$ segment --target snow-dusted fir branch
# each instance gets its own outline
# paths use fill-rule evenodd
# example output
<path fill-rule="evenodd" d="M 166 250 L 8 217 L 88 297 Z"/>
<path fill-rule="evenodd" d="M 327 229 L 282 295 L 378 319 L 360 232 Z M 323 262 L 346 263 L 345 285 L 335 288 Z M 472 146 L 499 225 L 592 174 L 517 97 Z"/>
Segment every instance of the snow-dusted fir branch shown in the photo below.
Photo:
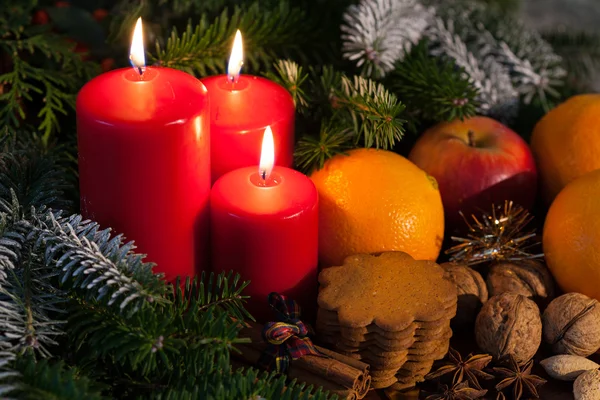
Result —
<path fill-rule="evenodd" d="M 20 375 L 17 371 L 13 369 L 13 365 L 16 358 L 16 356 L 13 352 L 5 351 L 0 351 L 0 395 L 3 399 L 10 400 L 11 398 L 10 394 L 18 389 L 18 385 L 17 380 Z"/>
<path fill-rule="evenodd" d="M 83 219 L 79 214 L 68 217 L 57 217 L 49 211 L 36 219 L 39 226 L 37 245 L 45 249 L 45 263 L 57 267 L 60 281 L 69 283 L 75 288 L 81 290 L 86 298 L 101 301 L 106 299 L 109 306 L 115 304 L 122 310 L 136 312 L 145 302 L 162 301 L 166 286 L 161 280 L 159 275 L 152 274 L 152 264 L 142 262 L 143 255 L 133 253 L 134 246 L 132 242 L 123 244 L 121 235 L 111 236 L 110 229 L 100 230 L 99 224 Z"/>
<path fill-rule="evenodd" d="M 32 244 L 29 237 L 33 227 L 30 221 L 21 218 L 21 207 L 16 198 L 16 194 L 12 192 L 12 203 L 0 198 L 0 350 L 23 354 L 28 348 L 45 357 L 50 355 L 49 346 L 56 345 L 55 336 L 63 334 L 61 327 L 63 322 L 49 317 L 49 313 L 58 311 L 56 306 L 63 300 L 58 291 L 49 283 L 54 271 L 43 264 L 41 258 L 32 252 Z"/>
<path fill-rule="evenodd" d="M 432 44 L 431 53 L 436 56 L 449 58 L 455 62 L 457 66 L 463 69 L 465 75 L 479 92 L 478 99 L 481 103 L 479 112 L 500 117 L 507 117 L 507 111 L 510 115 L 515 111 L 518 100 L 518 94 L 512 84 L 508 69 L 501 64 L 493 57 L 486 54 L 474 53 L 469 49 L 467 44 L 455 30 L 454 20 L 445 21 L 441 18 L 437 18 L 428 30 L 428 36 Z"/>
<path fill-rule="evenodd" d="M 343 52 L 345 58 L 356 62 L 357 66 L 362 67 L 364 75 L 371 77 L 381 77 L 391 70 L 395 62 L 402 59 L 406 51 L 410 51 L 411 47 L 421 39 L 434 14 L 434 10 L 421 4 L 416 0 L 362 0 L 359 4 L 350 6 L 344 14 L 342 26 Z"/>

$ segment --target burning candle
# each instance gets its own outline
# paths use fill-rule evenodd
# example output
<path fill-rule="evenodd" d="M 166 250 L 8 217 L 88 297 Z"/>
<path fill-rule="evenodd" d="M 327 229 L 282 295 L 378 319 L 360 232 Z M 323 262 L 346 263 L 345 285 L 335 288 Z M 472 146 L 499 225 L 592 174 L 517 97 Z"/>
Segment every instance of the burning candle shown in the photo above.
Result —
<path fill-rule="evenodd" d="M 314 317 L 316 308 L 318 248 L 318 197 L 316 189 L 311 180 L 299 172 L 288 168 L 274 165 L 274 137 L 268 126 L 265 131 L 259 165 L 235 170 L 223 175 L 214 185 L 211 192 L 211 243 L 213 271 L 218 272 L 233 270 L 240 273 L 242 279 L 252 281 L 244 293 L 251 296 L 247 309 L 262 323 L 273 316 L 267 302 L 267 295 L 273 291 L 288 295 L 299 302 L 308 318 Z"/>
<path fill-rule="evenodd" d="M 242 37 L 239 29 L 236 34 L 228 67 L 228 74 L 204 78 L 202 81 L 208 90 L 211 104 L 211 174 L 213 183 L 223 174 L 239 168 L 257 165 L 260 156 L 262 136 L 266 127 L 270 125 L 274 137 L 277 165 L 291 167 L 293 163 L 294 133 L 294 117 L 295 109 L 292 97 L 286 89 L 268 79 L 247 75 L 240 75 L 243 59 Z"/>
<path fill-rule="evenodd" d="M 140 252 L 147 254 L 147 260 L 158 264 L 153 271 L 165 274 L 166 279 L 171 280 L 178 276 L 193 276 L 207 264 L 210 180 L 209 110 L 207 90 L 200 81 L 183 72 L 166 68 L 145 67 L 142 24 L 139 18 L 133 36 L 130 57 L 133 68 L 124 68 L 105 73 L 88 82 L 81 90 L 76 100 L 81 206 L 83 215 L 124 234 L 130 240 L 134 240 Z"/>

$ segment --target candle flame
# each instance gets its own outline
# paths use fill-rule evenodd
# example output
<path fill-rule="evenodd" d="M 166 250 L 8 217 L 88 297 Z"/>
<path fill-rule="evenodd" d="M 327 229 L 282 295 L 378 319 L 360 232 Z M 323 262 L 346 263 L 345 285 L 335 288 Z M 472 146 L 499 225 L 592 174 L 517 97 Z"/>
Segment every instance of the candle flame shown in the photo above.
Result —
<path fill-rule="evenodd" d="M 263 135 L 262 148 L 259 167 L 259 173 L 260 177 L 264 180 L 268 179 L 272 172 L 274 164 L 274 141 L 272 131 L 268 125 Z"/>
<path fill-rule="evenodd" d="M 143 41 L 143 35 L 142 20 L 140 16 L 136 23 L 132 39 L 130 51 L 130 56 L 129 56 L 131 64 L 141 75 L 145 68 L 145 53 Z"/>
<path fill-rule="evenodd" d="M 243 65 L 243 47 L 242 38 L 240 30 L 237 30 L 235 36 L 231 54 L 230 56 L 227 73 L 229 81 L 233 83 L 237 82 L 240 74 L 241 69 Z"/>

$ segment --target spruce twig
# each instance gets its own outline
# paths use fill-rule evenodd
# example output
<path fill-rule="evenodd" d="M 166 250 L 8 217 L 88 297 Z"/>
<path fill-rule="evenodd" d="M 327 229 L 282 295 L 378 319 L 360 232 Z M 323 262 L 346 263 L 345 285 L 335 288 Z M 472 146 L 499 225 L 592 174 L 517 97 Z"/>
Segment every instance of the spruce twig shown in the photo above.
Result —
<path fill-rule="evenodd" d="M 327 159 L 329 159 L 339 154 L 343 154 L 352 147 L 353 134 L 349 128 L 336 129 L 336 124 L 330 122 L 329 124 L 323 123 L 320 130 L 318 138 L 308 135 L 303 136 L 296 145 L 294 155 L 296 167 L 304 173 L 309 175 L 315 169 L 321 169 Z"/>
<path fill-rule="evenodd" d="M 405 120 L 399 117 L 406 107 L 381 84 L 361 77 L 355 76 L 352 80 L 344 76 L 341 82 L 341 89 L 335 90 L 333 99 L 335 106 L 348 111 L 357 139 L 357 143 L 362 140 L 362 146 L 368 148 L 372 147 L 386 149 L 390 149 L 403 137 Z"/>
<path fill-rule="evenodd" d="M 44 143 L 48 143 L 51 135 L 60 129 L 60 117 L 73 109 L 75 104 L 75 96 L 80 86 L 98 72 L 98 65 L 83 61 L 80 54 L 73 51 L 74 44 L 69 43 L 61 36 L 51 31 L 45 26 L 34 26 L 20 18 L 4 15 L 15 11 L 10 8 L 0 11 L 0 24 L 3 28 L 3 35 L 0 41 L 0 64 L 6 64 L 0 67 L 0 124 L 5 127 L 20 128 L 27 125 L 28 121 L 32 121 L 43 134 Z M 20 10 L 31 15 L 38 2 L 31 2 Z M 5 57 L 9 57 L 9 63 L 4 62 Z"/>
<path fill-rule="evenodd" d="M 422 37 L 434 14 L 434 9 L 423 6 L 418 0 L 362 0 L 359 4 L 349 6 L 343 17 L 345 23 L 341 26 L 344 57 L 355 62 L 357 66 L 361 68 L 364 76 L 374 78 L 381 78 L 388 72 L 392 70 L 395 62 L 403 59 L 405 52 L 410 51 L 412 46 L 418 43 Z"/>
<path fill-rule="evenodd" d="M 224 9 L 218 17 L 212 19 L 206 14 L 201 15 L 197 24 L 188 23 L 184 32 L 180 34 L 174 27 L 169 38 L 164 46 L 156 42 L 156 55 L 151 55 L 151 60 L 163 66 L 179 69 L 200 76 L 225 72 L 225 65 L 230 55 L 233 38 L 236 30 L 241 30 L 246 45 L 253 50 L 245 53 L 245 64 L 252 70 L 269 69 L 274 61 L 281 55 L 289 56 L 298 54 L 302 43 L 310 38 L 310 32 L 304 31 L 309 27 L 303 22 L 306 13 L 301 9 L 292 7 L 287 0 L 283 0 L 275 7 L 269 8 L 256 1 L 245 7 L 237 6 L 232 9 Z"/>
<path fill-rule="evenodd" d="M 309 77 L 308 73 L 304 72 L 303 68 L 296 63 L 290 60 L 279 60 L 273 65 L 277 74 L 271 72 L 267 73 L 267 77 L 278 83 L 289 91 L 292 96 L 297 112 L 301 113 L 305 112 L 310 100 L 307 96 L 304 86 L 305 82 Z"/>
<path fill-rule="evenodd" d="M 166 288 L 160 277 L 152 273 L 152 264 L 142 262 L 144 255 L 132 253 L 135 248 L 133 242 L 124 244 L 122 235 L 111 237 L 111 229 L 100 230 L 99 224 L 83 219 L 79 214 L 68 217 L 58 217 L 49 211 L 35 218 L 38 249 L 43 249 L 46 264 L 56 266 L 61 284 L 68 283 L 72 288 L 81 292 L 88 299 L 98 301 L 106 300 L 108 305 L 116 304 L 120 310 L 132 313 L 141 309 L 144 304 L 150 302 L 161 302 Z"/>
<path fill-rule="evenodd" d="M 478 98 L 478 91 L 471 83 L 467 77 L 464 70 L 455 66 L 452 62 L 433 57 L 428 54 L 427 44 L 424 40 L 409 53 L 403 61 L 397 62 L 395 68 L 388 76 L 389 87 L 404 103 L 409 105 L 408 112 L 415 118 L 426 121 L 437 122 L 468 118 L 475 115 L 480 105 Z"/>

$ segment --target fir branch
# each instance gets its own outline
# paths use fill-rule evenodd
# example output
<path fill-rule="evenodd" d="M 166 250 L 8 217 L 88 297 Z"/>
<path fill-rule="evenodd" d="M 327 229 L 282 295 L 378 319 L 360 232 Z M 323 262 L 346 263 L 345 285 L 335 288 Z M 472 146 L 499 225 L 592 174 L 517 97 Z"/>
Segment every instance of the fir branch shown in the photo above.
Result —
<path fill-rule="evenodd" d="M 175 27 L 165 46 L 156 43 L 156 56 L 151 55 L 151 59 L 165 66 L 180 69 L 193 74 L 203 75 L 225 72 L 225 64 L 230 55 L 233 37 L 238 28 L 244 33 L 244 43 L 253 50 L 247 53 L 245 62 L 253 70 L 268 69 L 280 55 L 289 56 L 298 52 L 302 43 L 309 39 L 310 35 L 304 22 L 305 14 L 303 10 L 291 7 L 287 0 L 283 0 L 270 9 L 256 1 L 245 7 L 235 6 L 233 10 L 225 9 L 215 20 L 210 20 L 207 14 L 203 14 L 195 26 L 189 23 L 181 36 Z"/>
<path fill-rule="evenodd" d="M 316 389 L 303 383 L 299 383 L 295 381 L 287 382 L 285 376 L 260 372 L 252 368 L 247 370 L 241 369 L 234 372 L 218 372 L 204 375 L 193 380 L 189 380 L 179 387 L 173 388 L 154 394 L 150 399 L 157 400 L 193 400 L 197 399 L 216 400 L 243 399 L 262 400 L 334 400 L 340 397 L 323 392 L 321 388 Z"/>
<path fill-rule="evenodd" d="M 310 75 L 302 70 L 304 69 L 296 63 L 290 60 L 279 60 L 274 65 L 275 71 L 278 73 L 268 72 L 266 76 L 287 89 L 291 94 L 297 111 L 301 113 L 305 112 L 308 106 L 309 100 L 303 86 Z"/>
<path fill-rule="evenodd" d="M 152 375 L 154 384 L 167 386 L 169 382 L 175 382 L 227 369 L 229 365 L 229 353 L 234 350 L 234 344 L 249 341 L 237 336 L 241 327 L 233 318 L 245 318 L 249 316 L 242 306 L 245 297 L 240 294 L 248 283 L 240 283 L 239 275 L 228 274 L 207 277 L 203 275 L 199 281 L 187 282 L 185 291 L 176 283 L 175 294 L 167 297 L 165 302 L 151 304 L 129 317 L 108 306 L 75 296 L 70 314 L 69 331 L 73 347 L 79 348 L 80 360 L 104 360 L 119 369 L 121 375 L 143 380 L 141 385 L 126 379 L 122 384 L 136 391 L 147 389 L 144 378 Z"/>
<path fill-rule="evenodd" d="M 33 207 L 38 208 L 47 207 L 57 210 L 68 210 L 72 208 L 72 202 L 66 198 L 65 191 L 69 190 L 76 182 L 69 181 L 69 175 L 61 165 L 59 158 L 62 154 L 62 147 L 51 150 L 46 149 L 46 146 L 42 139 L 28 132 L 11 132 L 6 129 L 3 142 L 0 146 L 1 151 L 0 158 L 0 197 L 10 201 L 11 197 L 11 191 L 15 192 L 18 201 L 26 213 Z"/>
<path fill-rule="evenodd" d="M 216 276 L 214 273 L 207 274 L 203 271 L 199 278 L 191 280 L 187 278 L 183 289 L 178 281 L 174 284 L 175 290 L 168 293 L 174 293 L 172 297 L 167 295 L 167 299 L 171 300 L 175 307 L 180 307 L 179 312 L 183 315 L 189 315 L 188 311 L 190 307 L 197 308 L 197 312 L 205 312 L 216 307 L 241 321 L 254 318 L 244 309 L 244 303 L 249 296 L 242 295 L 243 290 L 249 285 L 249 281 L 242 282 L 240 275 L 231 271 L 228 274 L 222 273 Z"/>
<path fill-rule="evenodd" d="M 456 33 L 454 20 L 445 21 L 440 18 L 436 18 L 435 22 L 430 28 L 428 35 L 432 43 L 431 53 L 436 56 L 452 60 L 464 71 L 464 78 L 469 79 L 472 85 L 478 90 L 480 107 L 477 111 L 508 119 L 515 114 L 518 101 L 518 94 L 512 85 L 508 70 L 494 59 L 489 57 L 481 62 L 468 48 L 460 33 Z"/>
<path fill-rule="evenodd" d="M 21 207 L 13 195 L 13 201 L 10 205 L 1 199 L 2 209 L 0 216 L 0 350 L 21 353 L 31 349 L 45 358 L 51 355 L 49 347 L 57 344 L 55 337 L 64 333 L 61 328 L 63 322 L 49 317 L 50 313 L 61 313 L 59 304 L 63 301 L 60 292 L 49 283 L 54 273 L 51 268 L 47 268 L 32 250 L 31 236 L 32 226 L 27 220 L 20 219 Z"/>
<path fill-rule="evenodd" d="M 135 248 L 133 242 L 124 244 L 122 235 L 111 237 L 110 229 L 100 230 L 99 225 L 76 215 L 68 217 L 57 217 L 49 211 L 36 218 L 37 245 L 45 250 L 45 264 L 56 266 L 61 283 L 68 285 L 90 300 L 105 301 L 108 306 L 115 304 L 120 311 L 134 313 L 150 302 L 162 302 L 166 287 L 158 275 L 152 274 L 152 264 L 142 262 L 144 255 L 133 253 Z"/>
<path fill-rule="evenodd" d="M 563 65 L 569 75 L 570 80 L 581 81 L 585 84 L 590 78 L 594 77 L 600 66 L 600 35 L 588 32 L 557 32 L 544 33 L 543 37 L 562 58 Z"/>
<path fill-rule="evenodd" d="M 104 397 L 101 392 L 104 386 L 97 383 L 84 376 L 76 369 L 67 367 L 62 361 L 54 362 L 45 359 L 37 361 L 32 357 L 28 355 L 16 360 L 14 368 L 19 374 L 18 383 L 13 388 L 11 395 L 23 400 L 51 399 L 60 400 L 79 400 L 83 399 L 96 400 L 108 399 L 108 397 Z"/>
<path fill-rule="evenodd" d="M 344 154 L 352 147 L 353 137 L 352 131 L 348 128 L 340 128 L 336 123 L 323 123 L 317 138 L 310 135 L 303 136 L 296 145 L 294 155 L 296 168 L 308 175 L 314 170 L 323 168 L 325 161 L 339 154 Z"/>
<path fill-rule="evenodd" d="M 383 85 L 356 75 L 352 80 L 344 76 L 341 81 L 341 89 L 335 91 L 334 103 L 349 113 L 356 136 L 357 145 L 362 138 L 362 146 L 368 148 L 372 147 L 386 149 L 390 149 L 402 138 L 404 131 L 403 123 L 407 122 L 399 117 L 406 107 L 399 102 L 396 96 L 385 89 Z"/>
<path fill-rule="evenodd" d="M 561 59 L 539 33 L 527 27 L 525 23 L 515 16 L 500 12 L 495 8 L 486 7 L 481 4 L 457 0 L 447 2 L 448 5 L 437 8 L 441 15 L 448 20 L 452 20 L 463 41 L 467 43 L 469 49 L 483 65 L 488 64 L 500 70 L 495 64 L 501 65 L 507 71 L 515 91 L 521 96 L 523 103 L 527 104 L 532 101 L 539 102 L 548 108 L 548 97 L 558 97 L 557 87 L 563 84 L 565 72 L 561 64 Z"/>
<path fill-rule="evenodd" d="M 362 0 L 359 4 L 350 6 L 343 17 L 345 23 L 341 26 L 344 57 L 355 62 L 357 66 L 362 68 L 363 75 L 368 77 L 379 78 L 383 76 L 392 69 L 395 62 L 402 59 L 405 52 L 409 52 L 413 45 L 419 42 L 434 13 L 433 9 L 425 7 L 416 0 Z"/>
<path fill-rule="evenodd" d="M 9 58 L 4 68 L 0 68 L 0 86 L 2 90 L 0 96 L 0 124 L 15 128 L 23 127 L 27 120 L 34 119 L 36 125 L 43 133 L 43 140 L 47 143 L 52 133 L 60 130 L 60 116 L 74 109 L 76 94 L 80 86 L 98 72 L 98 65 L 83 61 L 80 54 L 73 51 L 74 44 L 68 42 L 62 37 L 42 26 L 10 25 L 0 41 L 0 59 Z M 30 108 L 34 108 L 37 115 L 32 117 Z"/>
<path fill-rule="evenodd" d="M 9 395 L 14 395 L 19 388 L 19 384 L 21 376 L 19 372 L 14 367 L 14 361 L 16 360 L 16 356 L 13 352 L 7 351 L 0 351 L 0 396 L 7 400 L 11 400 L 11 397 L 6 397 Z"/>
<path fill-rule="evenodd" d="M 403 61 L 396 63 L 395 68 L 390 74 L 387 80 L 390 88 L 404 103 L 410 105 L 409 112 L 421 119 L 426 121 L 437 122 L 468 118 L 475 115 L 480 106 L 477 89 L 473 86 L 462 68 L 458 68 L 450 61 L 429 56 L 426 42 L 422 42 L 411 51 Z"/>

